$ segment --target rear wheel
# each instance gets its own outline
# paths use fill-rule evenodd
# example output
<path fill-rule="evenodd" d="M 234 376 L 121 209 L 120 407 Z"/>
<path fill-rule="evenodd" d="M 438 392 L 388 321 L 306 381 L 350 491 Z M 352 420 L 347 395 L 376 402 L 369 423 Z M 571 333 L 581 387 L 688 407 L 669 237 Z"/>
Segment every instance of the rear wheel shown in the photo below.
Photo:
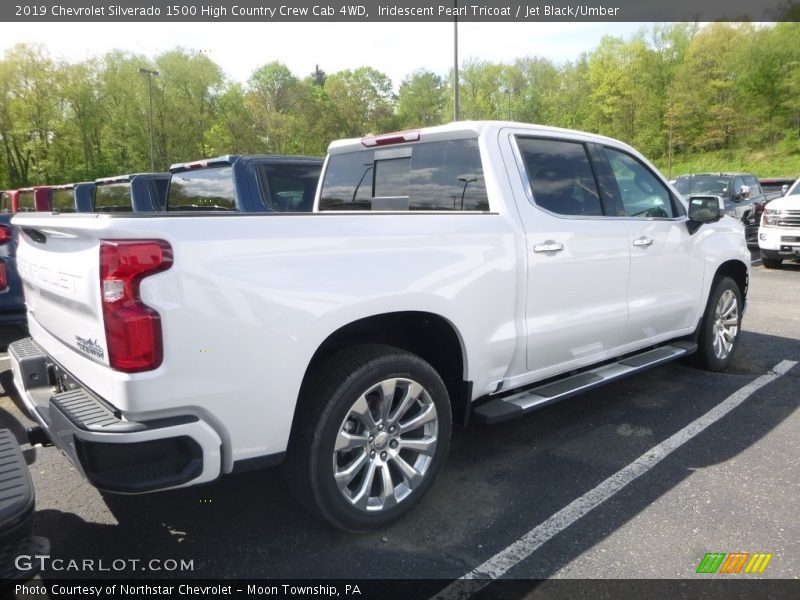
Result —
<path fill-rule="evenodd" d="M 448 449 L 451 429 L 450 406 L 446 388 L 436 371 L 418 356 L 390 346 L 370 345 L 345 350 L 334 356 L 312 374 L 304 387 L 289 455 L 284 467 L 286 477 L 298 498 L 305 506 L 333 525 L 349 531 L 364 531 L 383 526 L 407 513 L 427 491 L 440 468 Z"/>
<path fill-rule="evenodd" d="M 734 280 L 729 277 L 722 277 L 716 281 L 715 285 L 712 289 L 700 329 L 700 333 L 698 341 L 698 350 L 695 356 L 696 361 L 702 368 L 712 371 L 721 371 L 728 367 L 738 344 L 742 314 L 742 299 L 740 289 Z"/>

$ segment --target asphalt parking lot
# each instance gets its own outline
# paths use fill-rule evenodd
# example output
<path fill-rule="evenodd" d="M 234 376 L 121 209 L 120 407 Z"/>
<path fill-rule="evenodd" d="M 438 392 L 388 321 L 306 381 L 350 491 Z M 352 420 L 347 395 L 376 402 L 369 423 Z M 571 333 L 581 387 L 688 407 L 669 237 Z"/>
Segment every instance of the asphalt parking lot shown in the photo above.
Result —
<path fill-rule="evenodd" d="M 457 579 L 481 566 L 489 575 L 519 580 L 549 578 L 696 578 L 699 563 L 708 552 L 769 552 L 774 556 L 760 578 L 800 578 L 800 427 L 800 365 L 783 364 L 784 376 L 768 375 L 781 361 L 800 361 L 800 263 L 788 263 L 779 271 L 754 265 L 743 335 L 732 369 L 713 375 L 680 363 L 669 364 L 500 425 L 456 430 L 446 466 L 430 493 L 410 516 L 383 531 L 363 536 L 340 533 L 308 516 L 291 497 L 277 468 L 231 476 L 201 487 L 136 497 L 104 496 L 84 481 L 56 448 L 32 448 L 25 443 L 24 427 L 32 423 L 22 415 L 10 386 L 8 359 L 0 358 L 1 381 L 7 392 L 0 399 L 0 427 L 11 428 L 22 445 L 35 483 L 37 507 L 33 533 L 50 539 L 53 559 L 185 559 L 193 562 L 191 572 L 138 572 L 132 568 L 99 576 L 223 578 L 412 578 Z M 599 503 L 580 504 L 592 490 L 730 398 L 741 402 Z M 93 572 L 46 572 L 42 576 L 93 578 Z M 6 341 L 22 334 L 5 330 Z"/>

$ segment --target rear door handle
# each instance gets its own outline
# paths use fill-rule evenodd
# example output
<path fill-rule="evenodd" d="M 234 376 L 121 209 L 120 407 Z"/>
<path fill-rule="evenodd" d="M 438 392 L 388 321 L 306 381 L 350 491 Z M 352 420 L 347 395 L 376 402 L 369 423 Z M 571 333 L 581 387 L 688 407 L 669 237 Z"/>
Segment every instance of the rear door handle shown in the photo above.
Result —
<path fill-rule="evenodd" d="M 558 252 L 563 250 L 563 243 L 557 242 L 550 240 L 548 240 L 543 243 L 534 245 L 533 251 L 537 253 Z"/>
<path fill-rule="evenodd" d="M 653 239 L 643 236 L 633 241 L 633 245 L 639 247 L 645 247 L 650 246 L 654 243 Z"/>

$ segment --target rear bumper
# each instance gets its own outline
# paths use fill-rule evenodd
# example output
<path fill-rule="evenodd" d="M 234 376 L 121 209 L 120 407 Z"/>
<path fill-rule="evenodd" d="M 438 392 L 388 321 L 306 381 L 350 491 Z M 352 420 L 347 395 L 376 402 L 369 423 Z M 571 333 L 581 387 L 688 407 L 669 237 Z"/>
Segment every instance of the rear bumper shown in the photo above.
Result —
<path fill-rule="evenodd" d="M 101 490 L 120 493 L 139 493 L 188 486 L 217 479 L 221 471 L 221 439 L 213 428 L 195 415 L 177 415 L 132 421 L 113 406 L 84 387 L 50 357 L 30 337 L 11 343 L 9 350 L 15 385 L 32 417 L 40 424 L 53 444 L 60 448 L 87 479 Z"/>
<path fill-rule="evenodd" d="M 38 565 L 22 564 L 15 560 L 17 556 L 49 552 L 49 545 L 46 539 L 31 536 L 32 523 L 34 508 L 34 490 L 26 462 L 12 433 L 7 430 L 0 430 L 0 528 L 0 582 L 11 581 L 24 581 L 36 575 Z"/>

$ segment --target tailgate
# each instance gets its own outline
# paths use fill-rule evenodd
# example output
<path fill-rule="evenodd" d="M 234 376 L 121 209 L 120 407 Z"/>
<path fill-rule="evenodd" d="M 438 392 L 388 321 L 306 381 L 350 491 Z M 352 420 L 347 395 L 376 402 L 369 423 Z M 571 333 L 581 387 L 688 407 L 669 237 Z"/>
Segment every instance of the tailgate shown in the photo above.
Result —
<path fill-rule="evenodd" d="M 91 360 L 105 365 L 109 365 L 101 304 L 99 278 L 99 243 L 97 221 L 94 217 L 72 218 L 68 215 L 37 217 L 16 217 L 13 222 L 20 230 L 17 258 L 19 273 L 22 279 L 29 320 L 47 331 L 53 338 Z"/>

